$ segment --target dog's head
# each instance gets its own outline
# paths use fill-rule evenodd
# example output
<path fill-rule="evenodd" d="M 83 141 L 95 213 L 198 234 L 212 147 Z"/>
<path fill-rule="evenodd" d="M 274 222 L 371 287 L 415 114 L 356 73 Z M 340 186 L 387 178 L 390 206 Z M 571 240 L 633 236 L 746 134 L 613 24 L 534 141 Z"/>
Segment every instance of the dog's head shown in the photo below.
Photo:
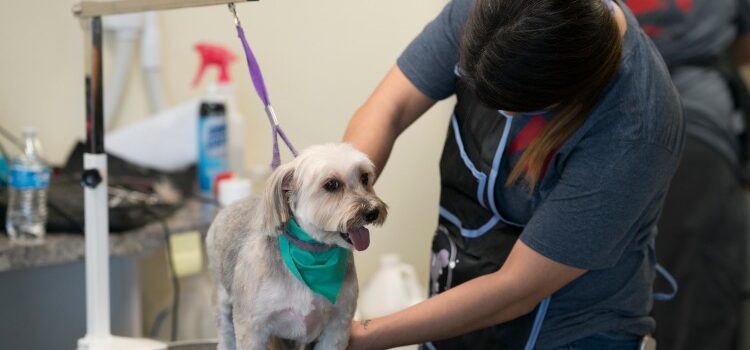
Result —
<path fill-rule="evenodd" d="M 369 231 L 365 226 L 369 224 L 381 225 L 387 216 L 387 205 L 372 191 L 375 178 L 374 166 L 367 156 L 348 144 L 330 144 L 309 147 L 291 162 L 281 165 L 273 172 L 266 185 L 262 202 L 261 220 L 264 231 L 275 235 L 281 233 L 289 219 L 293 216 L 304 231 L 318 241 L 328 244 L 335 244 L 348 249 L 365 250 L 369 245 Z"/>

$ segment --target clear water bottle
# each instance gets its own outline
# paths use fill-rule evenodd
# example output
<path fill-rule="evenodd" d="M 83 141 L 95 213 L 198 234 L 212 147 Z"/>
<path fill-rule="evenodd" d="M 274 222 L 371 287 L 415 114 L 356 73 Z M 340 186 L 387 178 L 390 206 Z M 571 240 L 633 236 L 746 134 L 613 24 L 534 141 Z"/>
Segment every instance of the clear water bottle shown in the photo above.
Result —
<path fill-rule="evenodd" d="M 50 176 L 50 172 L 48 167 L 41 158 L 42 151 L 40 142 L 36 135 L 35 129 L 26 127 L 23 131 L 24 152 L 12 160 L 10 164 L 9 197 L 6 220 L 6 229 L 12 240 L 27 242 L 40 241 L 46 233 L 45 227 L 47 219 L 47 189 Z"/>

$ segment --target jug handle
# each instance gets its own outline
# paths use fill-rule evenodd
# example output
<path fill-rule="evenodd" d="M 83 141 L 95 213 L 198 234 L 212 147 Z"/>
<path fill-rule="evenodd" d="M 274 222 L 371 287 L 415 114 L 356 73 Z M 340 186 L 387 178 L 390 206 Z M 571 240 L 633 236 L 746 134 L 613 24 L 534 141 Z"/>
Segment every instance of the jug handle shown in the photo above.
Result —
<path fill-rule="evenodd" d="M 411 265 L 405 264 L 401 264 L 400 269 L 403 278 L 405 278 L 407 282 L 406 285 L 410 306 L 424 300 L 425 296 L 421 295 L 423 294 L 418 284 L 418 279 L 415 270 Z"/>

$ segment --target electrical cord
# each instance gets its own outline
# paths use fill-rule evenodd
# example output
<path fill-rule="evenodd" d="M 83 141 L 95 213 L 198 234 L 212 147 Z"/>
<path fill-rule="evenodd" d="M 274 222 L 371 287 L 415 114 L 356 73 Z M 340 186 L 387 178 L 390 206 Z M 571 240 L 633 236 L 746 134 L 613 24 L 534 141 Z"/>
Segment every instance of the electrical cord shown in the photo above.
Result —
<path fill-rule="evenodd" d="M 180 289 L 179 277 L 177 276 L 172 257 L 173 252 L 170 239 L 172 232 L 167 222 L 163 216 L 153 210 L 144 204 L 143 208 L 160 223 L 164 232 L 164 236 L 167 252 L 167 263 L 170 273 L 173 292 L 170 340 L 175 341 L 177 340 L 178 330 L 179 301 Z M 155 326 L 163 321 L 163 316 L 161 314 L 155 322 Z"/>
<path fill-rule="evenodd" d="M 180 302 L 179 304 L 180 286 L 179 279 L 176 273 L 172 256 L 172 248 L 170 238 L 173 233 L 164 217 L 146 205 L 142 207 L 154 218 L 159 222 L 163 229 L 167 252 L 168 256 L 167 261 L 171 277 L 173 293 L 171 333 L 170 336 L 171 341 L 177 341 L 177 332 L 178 328 L 179 312 Z M 208 204 L 220 209 L 222 208 L 219 202 L 215 199 L 193 191 L 190 196 L 197 199 L 203 203 Z M 158 314 L 151 330 L 152 336 L 156 337 L 167 314 L 166 311 Z"/>
<path fill-rule="evenodd" d="M 176 273 L 173 258 L 173 251 L 170 239 L 172 233 L 171 232 L 165 220 L 162 218 L 160 221 L 166 233 L 166 245 L 168 257 L 168 267 L 170 271 L 173 289 L 172 319 L 171 330 L 171 341 L 177 341 L 179 315 L 179 305 L 180 287 L 179 278 Z"/>

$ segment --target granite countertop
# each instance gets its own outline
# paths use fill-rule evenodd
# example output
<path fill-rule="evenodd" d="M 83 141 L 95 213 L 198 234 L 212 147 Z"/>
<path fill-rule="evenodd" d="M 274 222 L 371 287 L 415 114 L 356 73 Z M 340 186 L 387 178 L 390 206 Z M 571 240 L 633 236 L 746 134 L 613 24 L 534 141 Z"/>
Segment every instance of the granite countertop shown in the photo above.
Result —
<path fill-rule="evenodd" d="M 0 272 L 42 266 L 59 264 L 83 260 L 84 256 L 84 238 L 83 234 L 48 233 L 42 243 L 32 245 L 12 244 L 5 232 L 0 232 Z M 142 255 L 150 253 L 164 245 L 166 237 L 162 225 L 158 222 L 153 222 L 143 227 L 135 230 L 109 235 L 110 256 L 119 256 Z M 193 230 L 205 230 L 210 223 L 200 220 L 203 204 L 196 200 L 191 200 L 166 220 L 172 233 L 176 233 Z"/>

